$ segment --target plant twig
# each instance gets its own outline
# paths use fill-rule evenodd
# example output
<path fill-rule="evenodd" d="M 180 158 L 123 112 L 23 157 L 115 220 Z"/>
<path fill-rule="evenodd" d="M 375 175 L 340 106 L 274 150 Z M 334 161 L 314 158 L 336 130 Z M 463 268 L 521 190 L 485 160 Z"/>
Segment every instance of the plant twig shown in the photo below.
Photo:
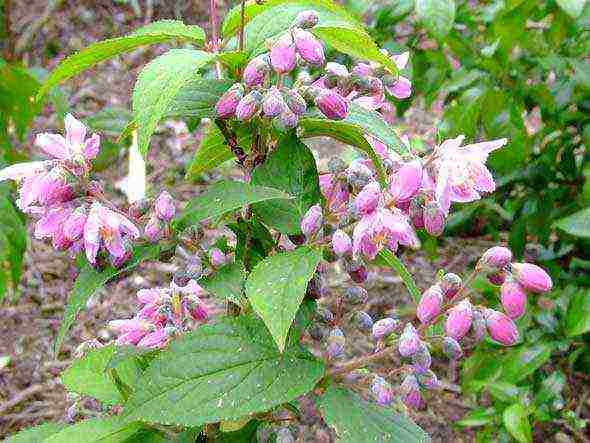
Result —
<path fill-rule="evenodd" d="M 245 0 L 241 0 L 241 20 L 239 34 L 239 50 L 242 51 L 244 50 L 244 38 L 245 16 Z"/>
<path fill-rule="evenodd" d="M 356 358 L 348 361 L 343 364 L 333 368 L 328 371 L 328 376 L 333 377 L 351 372 L 357 369 L 362 368 L 366 366 L 371 363 L 378 361 L 388 356 L 397 349 L 396 345 L 392 345 L 382 350 L 370 355 Z"/>
<path fill-rule="evenodd" d="M 0 405 L 0 415 L 16 406 L 26 400 L 43 391 L 47 389 L 47 386 L 42 384 L 38 384 L 28 387 L 30 388 L 25 389 L 17 394 L 11 399 L 4 403 Z"/>
<path fill-rule="evenodd" d="M 6 46 L 5 50 L 4 55 L 5 60 L 9 62 L 13 60 L 14 54 L 14 42 L 12 33 L 11 14 L 11 6 L 12 0 L 4 0 L 4 17 L 5 21 L 4 25 L 6 36 Z"/>
<path fill-rule="evenodd" d="M 220 119 L 215 119 L 215 122 L 219 128 L 226 141 L 232 152 L 236 157 L 238 163 L 243 167 L 247 159 L 247 156 L 244 151 L 239 145 L 237 140 L 237 136 L 231 128 L 227 124 L 224 120 Z"/>

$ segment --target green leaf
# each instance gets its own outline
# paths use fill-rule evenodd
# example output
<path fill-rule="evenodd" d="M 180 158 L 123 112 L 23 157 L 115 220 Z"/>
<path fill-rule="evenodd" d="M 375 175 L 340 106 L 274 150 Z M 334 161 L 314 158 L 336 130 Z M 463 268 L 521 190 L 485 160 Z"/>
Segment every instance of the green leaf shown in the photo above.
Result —
<path fill-rule="evenodd" d="M 574 20 L 578 18 L 581 14 L 584 9 L 585 3 L 586 5 L 586 0 L 556 0 L 558 5 Z"/>
<path fill-rule="evenodd" d="M 39 99 L 55 86 L 64 81 L 101 62 L 118 55 L 135 49 L 143 45 L 159 43 L 174 39 L 182 41 L 188 41 L 200 45 L 205 41 L 205 33 L 201 28 L 195 25 L 186 25 L 180 21 L 172 20 L 162 20 L 150 24 L 138 29 L 128 36 L 110 39 L 95 43 L 63 60 L 51 73 L 46 81 L 39 90 L 37 97 Z"/>
<path fill-rule="evenodd" d="M 512 437 L 520 443 L 532 443 L 532 434 L 527 412 L 525 408 L 520 403 L 515 403 L 506 409 L 503 414 L 503 419 L 504 425 Z"/>
<path fill-rule="evenodd" d="M 550 401 L 560 396 L 566 384 L 567 380 L 565 376 L 561 371 L 557 370 L 558 371 L 553 372 L 550 376 L 543 380 L 540 390 L 538 390 L 535 396 L 534 401 L 535 405 L 540 405 L 545 404 Z"/>
<path fill-rule="evenodd" d="M 571 235 L 579 237 L 590 238 L 590 206 L 555 222 L 555 226 Z"/>
<path fill-rule="evenodd" d="M 251 270 L 254 266 L 267 257 L 270 252 L 275 248 L 276 242 L 272 235 L 264 224 L 261 223 L 255 215 L 246 220 L 241 217 L 234 223 L 229 224 L 226 226 L 236 234 L 236 241 L 235 252 L 236 260 L 243 263 L 247 271 Z"/>
<path fill-rule="evenodd" d="M 520 392 L 519 388 L 515 385 L 508 382 L 498 381 L 496 382 L 491 382 L 486 385 L 487 389 L 494 398 L 498 400 L 506 403 L 510 403 L 514 402 L 518 400 L 518 396 Z"/>
<path fill-rule="evenodd" d="M 118 275 L 134 268 L 142 261 L 158 258 L 161 249 L 156 245 L 137 246 L 130 260 L 122 267 L 117 269 L 109 265 L 100 271 L 95 269 L 89 264 L 85 262 L 76 280 L 68 298 L 68 303 L 65 309 L 64 317 L 54 344 L 54 353 L 57 355 L 68 331 L 72 325 L 78 313 L 85 305 L 88 299 L 99 289 L 106 284 L 109 280 Z"/>
<path fill-rule="evenodd" d="M 295 234 L 300 232 L 300 222 L 309 208 L 320 201 L 321 197 L 318 174 L 314 157 L 309 148 L 300 141 L 293 132 L 280 139 L 276 150 L 267 158 L 265 162 L 253 171 L 251 181 L 253 185 L 265 186 L 282 190 L 295 198 L 288 200 L 274 200 L 258 203 L 252 206 L 253 211 L 259 216 L 266 225 L 288 234 Z"/>
<path fill-rule="evenodd" d="M 445 37 L 451 30 L 455 20 L 456 6 L 454 0 L 416 0 L 415 9 L 417 19 L 422 23 L 424 27 L 436 37 L 441 38 Z"/>
<path fill-rule="evenodd" d="M 336 432 L 338 443 L 376 442 L 393 442 L 414 443 L 431 441 L 430 437 L 407 417 L 396 414 L 389 408 L 380 407 L 375 404 L 364 401 L 356 394 L 346 389 L 333 386 L 330 386 L 326 392 L 318 399 L 318 406 L 326 423 Z"/>
<path fill-rule="evenodd" d="M 34 427 L 28 428 L 6 439 L 5 443 L 39 443 L 45 441 L 49 437 L 61 431 L 66 425 L 58 423 L 46 423 Z"/>
<path fill-rule="evenodd" d="M 27 246 L 27 235 L 26 228 L 9 198 L 0 194 L 0 304 L 3 300 L 6 292 L 9 287 L 16 291 L 22 272 L 23 257 Z"/>
<path fill-rule="evenodd" d="M 59 432 L 50 436 L 42 441 L 44 443 L 69 443 L 82 441 L 86 443 L 122 443 L 142 429 L 142 425 L 138 423 L 132 423 L 126 422 L 117 416 L 103 419 L 99 418 L 89 419 L 64 428 Z"/>
<path fill-rule="evenodd" d="M 0 115 L 14 125 L 18 138 L 22 139 L 25 135 L 28 128 L 33 119 L 41 111 L 41 104 L 32 101 L 40 88 L 40 84 L 28 70 L 20 66 L 8 64 L 2 64 L 0 67 Z"/>
<path fill-rule="evenodd" d="M 502 369 L 500 379 L 514 383 L 518 383 L 534 372 L 548 361 L 554 348 L 554 343 L 539 343 L 532 346 L 525 345 L 510 349 L 506 354 L 502 360 Z"/>
<path fill-rule="evenodd" d="M 92 397 L 108 405 L 113 405 L 123 403 L 124 399 L 111 375 L 107 370 L 117 350 L 114 344 L 100 348 L 89 350 L 81 359 L 74 361 L 71 367 L 62 373 L 61 381 L 68 391 Z M 141 372 L 134 359 L 127 359 L 120 362 L 112 368 L 116 370 L 119 379 L 128 386 L 132 386 Z"/>
<path fill-rule="evenodd" d="M 216 58 L 214 54 L 192 49 L 173 49 L 151 61 L 141 72 L 133 89 L 132 103 L 134 119 L 138 126 L 138 147 L 143 156 L 147 153 L 151 136 L 155 130 L 158 122 L 165 116 L 182 87 L 191 81 L 199 78 L 198 70 Z"/>
<path fill-rule="evenodd" d="M 378 255 L 381 259 L 399 275 L 415 303 L 418 304 L 421 297 L 421 292 L 417 287 L 411 274 L 397 256 L 389 250 L 383 249 Z"/>
<path fill-rule="evenodd" d="M 356 18 L 347 12 L 346 9 L 330 0 L 267 0 L 263 2 L 257 2 L 254 0 L 248 0 L 246 4 L 244 17 L 246 25 L 257 16 L 263 13 L 267 13 L 271 9 L 281 5 L 286 6 L 295 11 L 289 13 L 291 22 L 300 11 L 308 9 L 318 10 L 326 14 L 331 13 L 347 19 L 352 23 L 356 23 L 360 25 Z M 241 24 L 241 5 L 238 5 L 229 11 L 222 25 L 221 33 L 224 38 L 232 36 L 237 32 Z M 288 25 L 282 28 L 286 29 Z M 290 22 L 284 21 L 289 24 Z"/>
<path fill-rule="evenodd" d="M 245 416 L 265 411 L 292 400 L 310 391 L 324 374 L 324 365 L 301 348 L 294 336 L 283 354 L 277 351 L 272 339 L 260 321 L 251 317 L 223 318 L 215 323 L 203 325 L 173 342 L 151 365 L 139 382 L 137 390 L 127 403 L 124 413 L 126 419 L 130 421 L 139 420 L 156 423 L 192 426 L 229 420 L 236 420 Z"/>
<path fill-rule="evenodd" d="M 220 80 L 197 78 L 193 78 L 181 87 L 170 103 L 163 117 L 176 117 L 211 118 L 215 117 L 215 105 L 221 96 L 233 83 L 225 80 Z"/>
<path fill-rule="evenodd" d="M 196 178 L 201 174 L 208 171 L 233 158 L 234 156 L 226 142 L 220 130 L 213 122 L 208 125 L 205 133 L 190 164 L 187 169 L 187 178 Z M 239 146 L 247 152 L 251 143 L 252 134 L 245 131 L 241 133 L 238 133 L 237 137 Z"/>
<path fill-rule="evenodd" d="M 216 183 L 208 188 L 206 192 L 194 198 L 190 201 L 180 217 L 177 221 L 177 227 L 181 227 L 196 224 L 206 219 L 222 215 L 228 212 L 236 210 L 246 205 L 262 201 L 274 199 L 285 199 L 291 197 L 278 189 L 250 185 L 246 183 L 233 181 L 222 181 Z"/>
<path fill-rule="evenodd" d="M 100 132 L 103 135 L 118 136 L 130 122 L 132 116 L 130 111 L 126 108 L 106 107 L 96 113 L 88 117 L 83 120 L 88 127 L 94 131 Z"/>
<path fill-rule="evenodd" d="M 480 408 L 475 410 L 468 412 L 461 420 L 457 421 L 457 425 L 464 427 L 475 427 L 484 426 L 493 422 L 498 414 L 494 408 Z"/>
<path fill-rule="evenodd" d="M 239 262 L 234 262 L 223 267 L 210 276 L 199 280 L 199 285 L 219 299 L 224 300 L 228 300 L 239 305 L 241 304 L 246 276 L 243 264 Z"/>
<path fill-rule="evenodd" d="M 249 276 L 246 285 L 246 295 L 254 310 L 263 320 L 274 339 L 280 351 L 284 350 L 287 337 L 289 330 L 306 292 L 308 283 L 313 276 L 322 256 L 320 251 L 307 247 L 300 247 L 295 250 L 270 256 L 258 264 Z"/>
<path fill-rule="evenodd" d="M 590 331 L 590 289 L 581 289 L 573 295 L 570 300 L 565 320 L 565 330 L 567 335 L 571 337 L 583 334 Z"/>

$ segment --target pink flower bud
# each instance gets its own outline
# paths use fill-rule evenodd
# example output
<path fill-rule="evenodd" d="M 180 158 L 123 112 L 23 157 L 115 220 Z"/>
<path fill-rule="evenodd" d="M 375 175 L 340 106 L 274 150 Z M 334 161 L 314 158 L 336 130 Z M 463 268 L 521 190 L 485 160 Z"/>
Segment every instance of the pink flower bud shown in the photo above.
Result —
<path fill-rule="evenodd" d="M 270 60 L 268 54 L 261 54 L 250 61 L 246 66 L 243 73 L 243 80 L 245 84 L 249 87 L 254 87 L 259 86 L 264 82 L 265 76 L 269 73 L 270 69 Z"/>
<path fill-rule="evenodd" d="M 294 69 L 296 64 L 296 50 L 290 35 L 287 34 L 277 40 L 270 50 L 270 59 L 272 67 L 277 73 L 282 74 L 288 73 Z"/>
<path fill-rule="evenodd" d="M 458 340 L 462 339 L 468 332 L 472 324 L 473 314 L 471 303 L 467 300 L 463 300 L 454 307 L 448 311 L 448 315 L 445 326 L 446 335 L 455 339 Z"/>
<path fill-rule="evenodd" d="M 294 32 L 295 47 L 300 56 L 308 63 L 313 66 L 321 66 L 325 63 L 325 59 L 323 47 L 320 41 L 312 34 L 308 31 L 301 29 L 296 29 Z"/>
<path fill-rule="evenodd" d="M 296 127 L 299 121 L 299 117 L 289 109 L 285 109 L 278 117 L 273 120 L 275 124 L 276 129 L 282 132 L 292 129 Z"/>
<path fill-rule="evenodd" d="M 329 335 L 327 339 L 327 353 L 330 358 L 336 358 L 341 356 L 344 352 L 345 344 L 346 340 L 344 334 L 340 328 L 335 328 L 331 330 Z"/>
<path fill-rule="evenodd" d="M 410 205 L 409 209 L 411 222 L 416 229 L 424 228 L 424 211 L 422 206 L 418 200 L 414 199 L 410 201 Z"/>
<path fill-rule="evenodd" d="M 398 78 L 390 81 L 385 84 L 385 87 L 389 94 L 398 99 L 405 99 L 411 96 L 412 90 L 412 86 L 410 80 L 403 76 L 399 76 Z"/>
<path fill-rule="evenodd" d="M 418 348 L 417 352 L 413 354 L 411 358 L 414 365 L 415 370 L 423 372 L 429 368 L 432 364 L 432 360 L 430 352 L 428 348 L 424 342 L 420 342 L 419 348 Z"/>
<path fill-rule="evenodd" d="M 347 117 L 348 111 L 348 106 L 346 100 L 337 92 L 330 90 L 322 90 L 315 99 L 315 104 L 326 117 L 333 120 L 341 120 Z"/>
<path fill-rule="evenodd" d="M 155 201 L 154 205 L 154 209 L 156 214 L 161 220 L 165 222 L 169 222 L 175 215 L 176 211 L 173 199 L 171 195 L 166 191 L 162 191 Z"/>
<path fill-rule="evenodd" d="M 237 119 L 243 121 L 249 120 L 259 111 L 262 100 L 262 96 L 259 91 L 254 90 L 242 98 L 239 102 L 235 110 L 235 114 Z"/>
<path fill-rule="evenodd" d="M 378 182 L 371 182 L 363 187 L 363 188 L 356 197 L 354 202 L 357 213 L 365 215 L 373 212 L 376 208 L 379 202 L 381 195 L 381 188 Z"/>
<path fill-rule="evenodd" d="M 410 322 L 405 327 L 403 332 L 400 337 L 398 343 L 398 350 L 399 354 L 403 357 L 411 357 L 417 352 L 420 347 L 421 341 L 419 336 L 416 330 Z"/>
<path fill-rule="evenodd" d="M 151 242 L 159 241 L 162 237 L 163 231 L 163 224 L 161 220 L 154 214 L 150 218 L 148 222 L 145 227 L 144 233 L 146 238 Z"/>
<path fill-rule="evenodd" d="M 450 337 L 445 337 L 443 341 L 443 346 L 442 346 L 444 354 L 451 360 L 456 360 L 460 359 L 463 355 L 463 351 L 459 343 L 454 338 Z"/>
<path fill-rule="evenodd" d="M 368 272 L 365 266 L 361 266 L 353 271 L 349 271 L 349 275 L 352 280 L 356 283 L 362 283 L 366 281 L 368 277 Z"/>
<path fill-rule="evenodd" d="M 295 19 L 293 23 L 294 26 L 306 29 L 314 27 L 318 23 L 319 19 L 318 13 L 313 10 L 306 10 L 299 13 Z"/>
<path fill-rule="evenodd" d="M 497 286 L 501 286 L 505 281 L 507 276 L 507 272 L 505 271 L 500 271 L 495 273 L 489 274 L 487 276 L 488 281 L 492 284 Z"/>
<path fill-rule="evenodd" d="M 512 263 L 512 271 L 516 280 L 521 284 L 524 289 L 537 293 L 542 293 L 550 291 L 552 288 L 552 281 L 550 277 L 543 269 L 536 265 L 529 263 Z"/>
<path fill-rule="evenodd" d="M 334 77 L 336 80 L 340 80 L 348 78 L 349 74 L 348 69 L 343 65 L 339 63 L 332 62 L 328 62 L 325 67 L 325 71 L 329 79 Z"/>
<path fill-rule="evenodd" d="M 374 324 L 373 320 L 370 315 L 363 311 L 358 311 L 355 315 L 355 323 L 358 329 L 363 332 L 371 331 Z"/>
<path fill-rule="evenodd" d="M 485 251 L 481 258 L 476 265 L 476 269 L 485 271 L 490 272 L 495 272 L 500 271 L 506 267 L 510 263 L 512 259 L 512 252 L 507 248 L 499 246 L 495 246 Z"/>
<path fill-rule="evenodd" d="M 166 345 L 175 328 L 167 327 L 159 329 L 152 333 L 148 334 L 140 340 L 137 344 L 138 347 L 153 348 L 161 348 Z"/>
<path fill-rule="evenodd" d="M 240 83 L 236 83 L 222 95 L 216 104 L 216 113 L 217 117 L 223 119 L 227 119 L 233 117 L 235 113 L 237 105 L 243 97 L 244 93 L 244 87 Z"/>
<path fill-rule="evenodd" d="M 485 309 L 484 316 L 488 332 L 493 340 L 505 346 L 514 346 L 519 340 L 519 333 L 515 323 L 506 315 L 500 312 L 489 309 Z"/>
<path fill-rule="evenodd" d="M 264 116 L 268 118 L 272 118 L 277 116 L 281 114 L 285 109 L 286 105 L 280 92 L 276 87 L 271 87 L 265 95 L 262 102 L 262 108 Z"/>
<path fill-rule="evenodd" d="M 415 409 L 419 409 L 422 404 L 422 399 L 420 391 L 420 387 L 418 382 L 416 376 L 412 374 L 407 374 L 400 386 L 400 390 L 402 394 L 402 400 L 405 405 L 410 408 Z"/>
<path fill-rule="evenodd" d="M 323 213 L 322 209 L 320 205 L 314 205 L 307 211 L 301 222 L 301 230 L 304 235 L 308 238 L 313 237 L 321 228 L 323 224 Z"/>
<path fill-rule="evenodd" d="M 455 297 L 455 296 L 462 287 L 463 283 L 461 277 L 456 274 L 452 273 L 446 273 L 442 278 L 439 284 L 446 300 L 450 300 Z"/>
<path fill-rule="evenodd" d="M 286 103 L 288 107 L 295 115 L 299 116 L 303 115 L 306 111 L 307 105 L 304 98 L 295 90 L 288 89 L 283 91 L 283 96 Z"/>
<path fill-rule="evenodd" d="M 211 265 L 215 268 L 218 268 L 222 266 L 226 263 L 227 259 L 226 255 L 218 248 L 212 248 L 209 253 L 210 261 Z"/>
<path fill-rule="evenodd" d="M 419 384 L 425 388 L 431 390 L 437 390 L 441 388 L 441 384 L 436 375 L 432 370 L 427 370 L 422 372 L 417 370 L 416 376 Z"/>
<path fill-rule="evenodd" d="M 332 236 L 332 248 L 335 254 L 340 257 L 346 255 L 350 254 L 352 251 L 352 241 L 350 237 L 347 233 L 342 230 L 336 230 Z"/>
<path fill-rule="evenodd" d="M 388 317 L 375 322 L 372 329 L 372 333 L 373 339 L 378 340 L 382 339 L 394 332 L 398 325 L 399 325 L 399 321 L 393 318 Z"/>
<path fill-rule="evenodd" d="M 418 318 L 422 323 L 427 324 L 437 317 L 440 312 L 443 299 L 442 291 L 438 285 L 433 285 L 423 293 L 417 308 L 416 314 Z"/>
<path fill-rule="evenodd" d="M 351 73 L 356 76 L 359 77 L 363 77 L 373 75 L 373 70 L 369 64 L 363 63 L 357 63 L 353 68 Z"/>
<path fill-rule="evenodd" d="M 423 172 L 422 164 L 418 159 L 410 162 L 403 164 L 393 177 L 389 188 L 391 195 L 396 202 L 404 202 L 408 201 L 418 193 L 421 185 Z"/>
<path fill-rule="evenodd" d="M 510 279 L 504 282 L 501 287 L 501 292 L 500 296 L 502 305 L 506 313 L 510 318 L 515 319 L 519 318 L 524 314 L 526 306 L 527 297 L 525 292 L 521 285 L 517 282 Z"/>
<path fill-rule="evenodd" d="M 357 286 L 352 286 L 348 288 L 344 291 L 343 298 L 345 302 L 352 304 L 363 304 L 367 302 L 368 298 L 368 292 L 363 287 Z"/>
<path fill-rule="evenodd" d="M 392 388 L 390 384 L 380 376 L 375 376 L 375 377 L 371 386 L 371 390 L 375 398 L 377 404 L 381 406 L 388 406 L 393 402 L 394 396 Z"/>
<path fill-rule="evenodd" d="M 423 215 L 424 219 L 424 227 L 429 234 L 433 236 L 437 236 L 441 235 L 444 229 L 445 223 L 445 218 L 444 213 L 437 202 L 431 201 L 425 206 Z"/>

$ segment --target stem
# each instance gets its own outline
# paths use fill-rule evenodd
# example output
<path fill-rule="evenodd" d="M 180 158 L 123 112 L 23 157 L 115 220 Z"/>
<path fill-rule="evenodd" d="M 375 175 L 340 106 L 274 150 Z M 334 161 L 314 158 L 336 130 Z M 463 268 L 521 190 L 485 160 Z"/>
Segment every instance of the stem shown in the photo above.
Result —
<path fill-rule="evenodd" d="M 242 148 L 238 145 L 237 136 L 224 120 L 220 119 L 215 119 L 215 122 L 224 136 L 226 142 L 230 148 L 232 152 L 236 157 L 238 163 L 243 167 L 247 159 L 247 156 Z"/>
<path fill-rule="evenodd" d="M 396 345 L 392 345 L 380 351 L 370 355 L 357 358 L 351 360 L 339 366 L 333 368 L 328 371 L 327 376 L 333 377 L 351 372 L 357 369 L 362 368 L 366 366 L 371 363 L 378 361 L 383 358 L 388 356 L 391 352 L 397 349 Z"/>
<path fill-rule="evenodd" d="M 245 0 L 241 0 L 241 22 L 239 32 L 239 48 L 240 52 L 244 50 L 244 38 L 245 16 Z"/>
<path fill-rule="evenodd" d="M 216 0 L 210 0 L 210 18 L 211 34 L 212 46 L 213 52 L 217 52 L 218 48 L 218 26 L 217 7 Z"/>
<path fill-rule="evenodd" d="M 12 0 L 4 0 L 4 15 L 5 21 L 4 26 L 6 34 L 6 46 L 4 54 L 4 59 L 8 62 L 12 61 L 14 54 L 14 43 L 12 34 L 11 21 L 11 4 Z"/>
<path fill-rule="evenodd" d="M 420 300 L 421 296 L 420 292 L 415 283 L 410 273 L 404 265 L 398 258 L 394 253 L 387 249 L 383 249 L 379 254 L 380 258 L 381 258 L 392 268 L 396 271 L 401 278 L 409 293 L 415 303 L 418 304 Z"/>

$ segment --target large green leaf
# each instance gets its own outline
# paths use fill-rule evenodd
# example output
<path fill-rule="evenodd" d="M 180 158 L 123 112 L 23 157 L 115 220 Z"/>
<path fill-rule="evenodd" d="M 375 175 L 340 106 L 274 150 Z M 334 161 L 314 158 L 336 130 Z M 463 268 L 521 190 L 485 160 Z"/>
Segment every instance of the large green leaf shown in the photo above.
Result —
<path fill-rule="evenodd" d="M 69 392 L 73 392 L 95 398 L 105 404 L 110 405 L 123 403 L 124 399 L 119 390 L 115 381 L 112 377 L 111 371 L 115 369 L 120 381 L 131 387 L 141 372 L 134 359 L 124 359 L 112 368 L 108 368 L 117 350 L 114 344 L 100 348 L 90 350 L 80 359 L 75 361 L 68 369 L 61 374 L 61 381 Z"/>
<path fill-rule="evenodd" d="M 300 247 L 295 250 L 270 256 L 258 264 L 249 276 L 246 285 L 246 295 L 254 310 L 263 320 L 277 344 L 278 348 L 283 351 L 289 331 L 301 303 L 305 295 L 308 284 L 313 276 L 322 256 L 320 251 L 309 247 Z"/>
<path fill-rule="evenodd" d="M 9 287 L 16 291 L 22 272 L 23 256 L 27 246 L 27 235 L 26 228 L 13 205 L 10 199 L 6 196 L 0 194 L 0 302 L 2 302 Z"/>
<path fill-rule="evenodd" d="M 111 279 L 117 275 L 135 268 L 142 261 L 158 258 L 160 251 L 158 245 L 137 246 L 130 260 L 122 267 L 117 269 L 109 265 L 101 270 L 97 270 L 85 261 L 81 269 L 68 298 L 68 303 L 65 309 L 64 317 L 54 344 L 54 351 L 56 355 L 59 351 L 64 339 L 68 331 L 72 325 L 78 313 L 84 306 L 89 298 L 99 289 L 103 286 Z"/>
<path fill-rule="evenodd" d="M 504 410 L 503 417 L 504 425 L 513 438 L 520 443 L 532 443 L 532 434 L 527 412 L 524 406 L 519 403 L 516 403 Z"/>
<path fill-rule="evenodd" d="M 6 439 L 4 443 L 39 443 L 45 441 L 49 437 L 61 431 L 66 425 L 58 423 L 47 423 L 26 429 Z"/>
<path fill-rule="evenodd" d="M 282 190 L 295 198 L 288 200 L 272 200 L 255 204 L 252 208 L 265 224 L 287 234 L 295 234 L 300 232 L 300 221 L 310 207 L 320 201 L 321 197 L 318 174 L 314 157 L 309 148 L 298 139 L 294 133 L 289 133 L 280 139 L 276 149 L 265 161 L 252 172 L 251 184 L 265 186 Z"/>
<path fill-rule="evenodd" d="M 64 81 L 99 63 L 122 53 L 130 51 L 144 45 L 164 42 L 173 39 L 192 42 L 201 45 L 205 39 L 204 31 L 199 27 L 195 25 L 188 26 L 179 21 L 171 20 L 162 20 L 150 24 L 138 29 L 128 36 L 110 39 L 95 43 L 63 60 L 51 73 L 38 92 L 38 98 L 44 95 L 55 86 Z"/>
<path fill-rule="evenodd" d="M 310 391 L 324 374 L 324 365 L 301 348 L 294 336 L 283 354 L 278 352 L 271 337 L 260 321 L 251 317 L 235 317 L 222 319 L 216 323 L 201 326 L 172 343 L 151 365 L 139 382 L 137 390 L 125 406 L 124 415 L 128 421 L 140 420 L 148 422 L 193 426 L 227 420 L 235 420 L 248 415 L 269 410 L 276 406 L 292 400 Z"/>
<path fill-rule="evenodd" d="M 338 443 L 379 442 L 397 442 L 410 443 L 429 442 L 430 438 L 423 430 L 403 415 L 396 414 L 389 408 L 380 407 L 375 404 L 364 401 L 356 394 L 346 389 L 333 386 L 330 386 L 326 392 L 318 399 L 318 406 L 326 423 L 335 431 Z"/>
<path fill-rule="evenodd" d="M 267 200 L 276 199 L 285 199 L 291 197 L 278 189 L 250 185 L 246 183 L 233 181 L 222 181 L 216 183 L 208 188 L 206 192 L 194 198 L 190 201 L 180 217 L 176 222 L 177 228 L 198 223 L 206 219 L 222 215 L 228 212 L 239 209 L 245 205 Z"/>
<path fill-rule="evenodd" d="M 134 119 L 138 127 L 138 145 L 140 152 L 145 155 L 148 149 L 151 136 L 155 130 L 158 122 L 164 117 L 173 104 L 175 98 L 183 86 L 199 78 L 198 70 L 216 58 L 214 54 L 192 49 L 173 49 L 151 61 L 141 72 L 133 90 L 132 103 Z"/>
<path fill-rule="evenodd" d="M 583 334 L 590 331 L 590 289 L 581 289 L 573 295 L 570 300 L 565 320 L 565 328 L 567 336 L 574 336 Z"/>
<path fill-rule="evenodd" d="M 455 19 L 456 7 L 454 0 L 416 0 L 415 9 L 416 15 L 418 19 L 425 27 L 429 31 L 437 38 L 443 38 L 449 33 L 452 28 Z"/>
<path fill-rule="evenodd" d="M 34 103 L 34 98 L 40 88 L 40 84 L 28 70 L 20 66 L 5 63 L 0 66 L 0 118 L 7 118 L 16 130 L 16 134 L 21 140 L 25 135 L 27 130 L 32 120 L 41 110 L 41 103 Z"/>
<path fill-rule="evenodd" d="M 142 425 L 138 423 L 129 423 L 116 416 L 117 417 L 88 419 L 65 428 L 59 432 L 52 435 L 45 439 L 41 440 L 44 443 L 70 443 L 75 442 L 96 443 L 125 443 L 127 439 L 143 429 Z"/>
<path fill-rule="evenodd" d="M 554 348 L 554 344 L 550 342 L 548 343 L 538 343 L 532 346 L 524 345 L 509 350 L 502 360 L 501 366 L 502 366 L 500 378 L 513 383 L 517 383 L 530 375 L 548 361 Z"/>
<path fill-rule="evenodd" d="M 243 264 L 239 262 L 235 262 L 225 266 L 218 270 L 212 275 L 199 280 L 199 285 L 219 299 L 224 300 L 228 300 L 239 305 L 241 304 L 246 276 Z"/>
<path fill-rule="evenodd" d="M 191 117 L 196 118 L 215 117 L 215 105 L 221 96 L 233 83 L 223 80 L 196 78 L 190 80 L 184 85 L 180 89 L 171 101 L 164 115 L 166 117 Z"/>
<path fill-rule="evenodd" d="M 581 237 L 590 238 L 590 207 L 588 207 L 562 219 L 558 220 L 555 224 L 555 226 L 569 234 L 574 236 Z"/>

